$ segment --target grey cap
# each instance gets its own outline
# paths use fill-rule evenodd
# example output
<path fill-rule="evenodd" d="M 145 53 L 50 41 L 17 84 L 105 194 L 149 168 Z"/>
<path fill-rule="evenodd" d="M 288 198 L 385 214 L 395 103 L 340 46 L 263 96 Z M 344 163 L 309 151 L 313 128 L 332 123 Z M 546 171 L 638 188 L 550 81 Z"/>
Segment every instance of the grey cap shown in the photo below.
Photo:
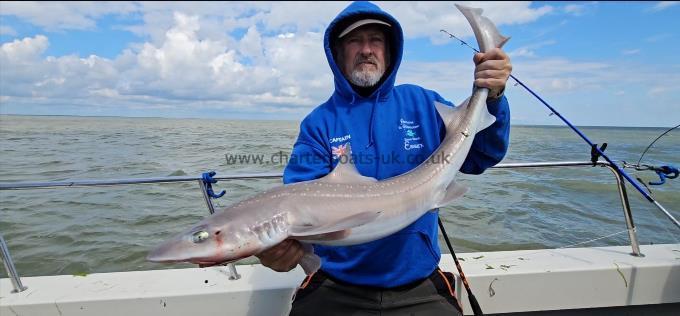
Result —
<path fill-rule="evenodd" d="M 391 27 L 392 26 L 388 23 L 380 20 L 374 19 L 363 19 L 355 22 L 348 26 L 337 38 L 341 38 L 357 28 L 367 24 L 380 24 L 385 25 L 389 27 Z"/>

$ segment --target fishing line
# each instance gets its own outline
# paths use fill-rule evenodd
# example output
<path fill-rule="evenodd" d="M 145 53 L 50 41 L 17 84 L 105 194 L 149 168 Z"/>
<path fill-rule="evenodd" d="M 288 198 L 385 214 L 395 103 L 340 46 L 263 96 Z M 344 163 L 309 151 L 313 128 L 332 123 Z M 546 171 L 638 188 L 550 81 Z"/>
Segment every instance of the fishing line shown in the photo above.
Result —
<path fill-rule="evenodd" d="M 660 182 L 649 182 L 650 185 L 660 185 L 664 184 L 666 178 L 673 179 L 678 177 L 678 170 L 674 167 L 669 165 L 667 166 L 656 166 L 645 164 L 640 164 L 643 158 L 646 153 L 653 145 L 657 141 L 662 137 L 671 131 L 679 127 L 680 127 L 680 124 L 667 130 L 661 134 L 648 145 L 642 153 L 637 163 L 635 164 L 630 164 L 625 161 L 622 161 L 623 168 L 633 168 L 637 171 L 642 171 L 651 170 L 657 173 L 660 179 Z M 639 177 L 636 177 L 639 183 L 643 185 L 647 190 L 652 197 L 654 197 L 653 191 L 647 185 L 644 180 Z"/>
<path fill-rule="evenodd" d="M 661 221 L 656 213 L 650 213 L 651 216 L 645 218 L 647 218 L 651 217 L 657 226 L 658 227 L 662 227 L 667 234 L 668 235 L 674 240 L 676 244 L 680 243 L 680 241 L 676 235 L 678 234 L 674 234 L 669 230 L 667 222 L 662 223 Z"/>
<path fill-rule="evenodd" d="M 575 246 L 589 243 L 618 235 L 623 234 L 628 232 L 628 229 L 624 230 L 603 236 L 598 237 L 588 240 L 566 245 L 555 248 L 556 249 L 564 249 L 571 248 Z M 495 257 L 492 259 L 484 259 L 484 262 L 487 263 L 500 262 L 498 261 L 506 262 L 509 260 L 517 260 L 517 253 L 512 255 L 503 257 Z M 527 253 L 523 253 L 520 260 L 526 260 L 530 256 L 540 253 L 544 252 L 544 249 L 541 249 L 533 251 Z M 658 226 L 663 226 L 662 224 Z M 676 238 L 676 243 L 678 242 Z M 463 260 L 463 258 L 460 259 Z"/>
<path fill-rule="evenodd" d="M 438 216 L 438 224 L 455 264 L 462 282 L 466 290 L 470 304 L 470 306 L 475 316 L 484 316 L 483 312 L 475 296 L 472 291 L 468 281 L 463 271 L 458 259 L 452 246 L 449 238 L 440 216 Z M 588 243 L 621 234 L 628 232 L 628 230 L 623 230 L 618 232 L 604 236 L 585 241 L 559 247 L 561 249 L 571 247 L 582 244 Z M 526 257 L 541 251 L 537 251 L 523 255 Z M 486 261 L 488 262 L 502 260 L 507 258 L 495 258 L 495 260 Z"/>
<path fill-rule="evenodd" d="M 599 148 L 578 129 L 542 98 L 536 93 L 521 81 L 511 74 L 508 76 L 514 80 L 543 104 L 547 107 L 575 132 L 592 147 L 593 152 L 604 158 L 616 172 L 624 178 L 639 192 L 650 202 L 654 204 L 680 229 L 680 222 L 674 217 L 658 202 L 639 185 L 638 182 L 633 179 L 603 152 L 603 149 Z M 478 53 L 481 52 L 466 42 L 443 29 L 439 31 L 447 34 L 452 38 L 454 38 L 461 42 L 461 44 L 466 46 Z"/>
<path fill-rule="evenodd" d="M 653 141 L 651 142 L 643 152 L 637 163 L 638 167 L 639 166 L 642 159 L 646 153 L 652 146 L 652 145 L 662 137 L 674 129 L 680 127 L 680 124 L 667 130 L 660 135 Z"/>
<path fill-rule="evenodd" d="M 559 247 L 558 249 L 561 249 L 573 247 L 579 245 L 590 243 L 595 241 L 603 239 L 628 232 L 627 228 L 626 230 L 621 231 L 604 236 L 599 237 L 592 239 L 580 242 L 567 245 Z"/>

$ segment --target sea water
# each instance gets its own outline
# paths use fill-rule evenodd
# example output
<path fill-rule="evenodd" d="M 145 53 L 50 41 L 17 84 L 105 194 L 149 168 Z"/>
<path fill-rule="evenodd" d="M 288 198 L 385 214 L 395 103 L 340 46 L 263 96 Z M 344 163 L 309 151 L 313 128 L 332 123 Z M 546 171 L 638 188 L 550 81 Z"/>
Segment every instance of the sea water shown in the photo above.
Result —
<path fill-rule="evenodd" d="M 40 116 L 0 116 L 0 182 L 135 178 L 174 176 L 200 176 L 204 171 L 215 170 L 220 175 L 243 173 L 282 172 L 286 159 L 276 158 L 289 154 L 298 132 L 299 121 L 235 121 L 200 119 Z M 191 264 L 162 264 L 146 262 L 145 257 L 151 248 L 209 215 L 197 182 L 0 191 L 0 232 L 7 241 L 18 271 L 23 276 L 70 274 L 191 267 Z M 613 174 L 607 168 L 586 166 L 530 169 L 489 169 L 481 176 L 459 175 L 458 180 L 471 189 L 466 195 L 441 211 L 446 228 L 456 250 L 461 252 L 622 245 L 629 245 L 622 208 Z M 568 128 L 545 126 L 511 126 L 510 150 L 502 163 L 523 162 L 590 161 L 590 147 Z M 614 160 L 635 163 L 649 143 L 667 128 L 582 127 L 582 131 L 595 143 L 609 143 L 606 153 Z M 629 184 L 627 189 L 640 242 L 644 244 L 679 243 L 680 231 Z M 221 181 L 214 185 L 215 191 L 226 190 L 226 196 L 213 201 L 218 209 L 282 183 L 280 179 Z M 647 152 L 642 163 L 680 167 L 680 131 L 672 130 Z M 680 219 L 680 178 L 652 188 L 655 198 L 676 217 Z M 646 181 L 657 181 L 658 177 L 651 171 L 641 172 L 625 169 Z M 440 235 L 441 251 L 447 251 Z M 257 259 L 251 258 L 241 262 L 254 263 Z"/>

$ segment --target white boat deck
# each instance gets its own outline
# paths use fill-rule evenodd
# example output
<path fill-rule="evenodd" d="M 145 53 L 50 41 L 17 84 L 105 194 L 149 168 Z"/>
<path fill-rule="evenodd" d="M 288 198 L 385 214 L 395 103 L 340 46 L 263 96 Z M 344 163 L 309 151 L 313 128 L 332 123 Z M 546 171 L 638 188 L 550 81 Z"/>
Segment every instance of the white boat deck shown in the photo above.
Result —
<path fill-rule="evenodd" d="M 579 248 L 469 253 L 459 254 L 463 268 L 485 314 L 593 308 L 604 307 L 680 303 L 680 244 L 640 246 L 644 257 L 630 256 L 630 247 Z M 292 294 L 305 275 L 299 267 L 289 273 L 276 273 L 260 265 L 242 265 L 236 267 L 243 278 L 229 281 L 225 267 L 198 268 L 92 274 L 85 276 L 66 275 L 22 278 L 22 283 L 29 288 L 21 293 L 11 293 L 12 287 L 10 279 L 0 279 L 0 316 L 19 315 L 127 315 L 245 315 L 254 316 L 287 315 Z M 465 292 L 459 279 L 456 290 L 467 314 L 471 314 Z M 451 255 L 445 255 L 439 265 L 446 271 L 456 271 Z"/>

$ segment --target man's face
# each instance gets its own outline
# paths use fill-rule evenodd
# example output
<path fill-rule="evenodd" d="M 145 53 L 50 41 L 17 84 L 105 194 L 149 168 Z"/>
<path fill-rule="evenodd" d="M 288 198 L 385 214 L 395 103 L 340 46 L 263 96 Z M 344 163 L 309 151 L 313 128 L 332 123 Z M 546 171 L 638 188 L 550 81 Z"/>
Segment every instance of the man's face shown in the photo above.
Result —
<path fill-rule="evenodd" d="M 361 87 L 370 87 L 375 85 L 381 78 L 384 73 L 387 66 L 386 55 L 386 38 L 381 28 L 375 25 L 367 25 L 354 30 L 342 38 L 339 63 L 343 73 L 348 80 L 354 84 Z"/>

